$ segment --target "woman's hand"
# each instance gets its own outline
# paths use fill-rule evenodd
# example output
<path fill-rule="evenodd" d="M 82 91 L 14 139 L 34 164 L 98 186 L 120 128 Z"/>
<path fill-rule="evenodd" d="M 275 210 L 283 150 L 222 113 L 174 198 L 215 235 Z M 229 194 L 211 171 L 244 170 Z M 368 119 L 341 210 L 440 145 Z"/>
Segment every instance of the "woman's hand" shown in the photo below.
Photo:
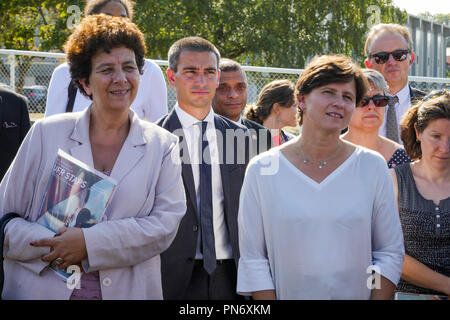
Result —
<path fill-rule="evenodd" d="M 87 257 L 87 253 L 83 231 L 79 228 L 63 228 L 57 231 L 59 232 L 52 238 L 46 238 L 38 240 L 32 243 L 33 246 L 38 247 L 51 247 L 51 252 L 41 258 L 46 262 L 50 262 L 54 261 L 56 265 L 61 269 L 65 269 L 71 265 L 80 265 L 82 260 Z"/>

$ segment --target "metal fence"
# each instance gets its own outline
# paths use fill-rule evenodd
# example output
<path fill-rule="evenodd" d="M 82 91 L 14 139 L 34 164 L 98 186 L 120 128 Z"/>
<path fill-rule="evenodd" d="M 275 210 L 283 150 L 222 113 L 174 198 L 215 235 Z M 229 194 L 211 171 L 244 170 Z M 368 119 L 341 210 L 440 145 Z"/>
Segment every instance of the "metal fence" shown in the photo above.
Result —
<path fill-rule="evenodd" d="M 4 86 L 26 96 L 29 101 L 29 113 L 44 113 L 48 86 L 53 71 L 58 65 L 64 61 L 65 55 L 61 53 L 52 53 L 29 51 L 5 50 L 0 48 L 0 86 Z M 249 85 L 248 104 L 255 103 L 259 92 L 265 84 L 278 79 L 288 79 L 295 83 L 303 69 L 287 69 L 262 67 L 242 66 L 246 72 Z M 446 88 L 450 89 L 450 78 L 439 78 L 417 77 L 410 76 L 409 79 L 412 86 L 425 91 L 436 89 Z M 167 82 L 169 110 L 172 108 L 176 101 L 176 92 Z M 161 60 L 153 60 L 160 66 L 167 81 L 166 74 L 166 70 L 169 62 Z"/>

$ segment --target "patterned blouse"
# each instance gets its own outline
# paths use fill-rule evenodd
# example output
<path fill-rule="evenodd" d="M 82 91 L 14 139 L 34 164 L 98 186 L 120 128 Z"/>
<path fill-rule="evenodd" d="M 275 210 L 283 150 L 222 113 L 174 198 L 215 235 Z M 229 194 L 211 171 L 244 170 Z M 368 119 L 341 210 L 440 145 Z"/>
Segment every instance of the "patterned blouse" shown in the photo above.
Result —
<path fill-rule="evenodd" d="M 412 161 L 403 148 L 398 148 L 394 153 L 391 158 L 388 162 L 388 168 L 393 168 L 399 165 L 412 162 Z"/>
<path fill-rule="evenodd" d="M 405 164 L 394 168 L 397 177 L 398 187 L 398 195 L 399 211 L 404 237 L 405 252 L 409 255 L 433 270 L 446 276 L 450 276 L 450 197 L 441 200 L 437 206 L 432 200 L 426 199 L 419 193 L 409 164 Z M 397 291 L 424 294 L 443 295 L 443 293 L 417 286 L 404 280 L 400 280 L 397 287 Z"/>

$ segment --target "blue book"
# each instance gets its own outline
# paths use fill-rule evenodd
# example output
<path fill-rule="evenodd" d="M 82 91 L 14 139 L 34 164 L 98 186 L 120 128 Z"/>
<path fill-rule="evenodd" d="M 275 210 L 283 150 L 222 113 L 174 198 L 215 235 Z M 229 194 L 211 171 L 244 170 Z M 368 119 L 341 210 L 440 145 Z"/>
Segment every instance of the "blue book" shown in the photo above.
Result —
<path fill-rule="evenodd" d="M 56 233 L 60 228 L 65 227 L 69 228 L 73 227 L 86 228 L 90 227 L 101 221 L 115 191 L 117 183 L 114 179 L 88 166 L 84 163 L 59 149 L 49 178 L 40 209 L 40 218 L 36 221 Z M 60 269 L 53 263 L 50 263 L 50 267 L 67 281 L 73 274 Z"/>

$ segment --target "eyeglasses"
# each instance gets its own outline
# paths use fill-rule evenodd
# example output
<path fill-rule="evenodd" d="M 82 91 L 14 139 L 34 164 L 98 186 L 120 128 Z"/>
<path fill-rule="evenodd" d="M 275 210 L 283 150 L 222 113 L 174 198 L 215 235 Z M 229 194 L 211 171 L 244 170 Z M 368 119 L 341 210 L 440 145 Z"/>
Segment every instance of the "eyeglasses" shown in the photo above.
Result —
<path fill-rule="evenodd" d="M 370 55 L 370 58 L 374 58 L 376 63 L 379 64 L 383 64 L 387 62 L 389 58 L 389 55 L 393 55 L 391 56 L 397 61 L 404 61 L 407 57 L 408 53 L 410 53 L 410 50 L 400 49 L 401 50 L 397 50 L 390 52 L 380 52 L 373 54 Z"/>
<path fill-rule="evenodd" d="M 361 102 L 359 106 L 359 107 L 363 107 L 367 106 L 370 102 L 370 100 L 372 100 L 375 106 L 378 107 L 385 107 L 389 102 L 389 98 L 388 96 L 380 95 L 375 95 L 371 97 L 369 96 L 364 97 Z"/>
<path fill-rule="evenodd" d="M 423 98 L 423 102 L 427 101 L 428 100 L 442 96 L 450 93 L 450 91 L 446 89 L 442 89 L 440 90 L 434 90 L 432 91 Z"/>

